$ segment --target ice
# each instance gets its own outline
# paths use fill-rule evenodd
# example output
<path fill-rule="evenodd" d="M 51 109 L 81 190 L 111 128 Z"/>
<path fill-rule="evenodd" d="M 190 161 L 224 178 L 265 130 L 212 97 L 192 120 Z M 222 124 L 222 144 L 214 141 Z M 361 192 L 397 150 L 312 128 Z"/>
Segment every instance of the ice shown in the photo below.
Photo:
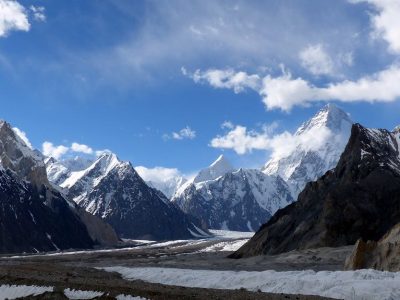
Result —
<path fill-rule="evenodd" d="M 72 299 L 91 299 L 102 296 L 104 294 L 103 292 L 91 291 L 87 291 L 71 289 L 68 288 L 64 290 L 64 294 L 67 298 Z"/>
<path fill-rule="evenodd" d="M 121 294 L 121 295 L 116 296 L 116 299 L 119 300 L 147 300 L 147 298 L 140 297 L 136 296 L 133 296 Z"/>
<path fill-rule="evenodd" d="M 224 289 L 235 289 L 244 288 L 253 291 L 261 290 L 262 292 L 294 294 L 313 295 L 349 300 L 389 300 L 400 299 L 400 272 L 395 273 L 372 270 L 342 271 L 324 271 L 316 272 L 311 270 L 279 272 L 270 270 L 266 271 L 225 271 L 160 268 L 129 268 L 116 266 L 103 269 L 107 271 L 120 273 L 126 280 L 143 280 L 148 282 L 189 287 Z"/>
<path fill-rule="evenodd" d="M 53 292 L 53 287 L 30 286 L 24 285 L 1 285 L 0 288 L 0 300 L 22 298 L 20 297 L 36 296 L 42 294 L 46 292 Z"/>

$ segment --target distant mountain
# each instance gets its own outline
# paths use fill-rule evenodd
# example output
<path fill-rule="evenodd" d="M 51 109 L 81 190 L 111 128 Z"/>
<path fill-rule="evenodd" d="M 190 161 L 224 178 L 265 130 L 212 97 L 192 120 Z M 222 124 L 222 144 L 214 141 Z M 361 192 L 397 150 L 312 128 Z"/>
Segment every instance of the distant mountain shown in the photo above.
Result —
<path fill-rule="evenodd" d="M 101 155 L 86 169 L 70 173 L 69 177 L 59 185 L 66 190 L 69 197 L 88 212 L 101 218 L 112 226 L 121 237 L 139 239 L 153 239 L 160 240 L 193 238 L 207 235 L 207 229 L 201 226 L 198 220 L 185 214 L 159 191 L 148 186 L 137 173 L 129 162 L 120 161 L 115 154 L 107 152 Z"/>
<path fill-rule="evenodd" d="M 210 166 L 206 168 L 201 170 L 192 180 L 193 183 L 196 183 L 203 182 L 216 179 L 219 177 L 224 175 L 229 172 L 234 170 L 234 169 L 231 165 L 226 159 L 223 155 L 220 155 Z"/>
<path fill-rule="evenodd" d="M 257 170 L 253 170 L 243 169 L 235 170 L 222 155 L 216 161 L 207 168 L 199 172 L 200 173 L 181 187 L 177 192 L 172 199 L 183 211 L 200 219 L 204 225 L 205 224 L 211 228 L 218 229 L 225 229 L 241 231 L 253 231 L 258 229 L 260 225 L 270 218 L 273 213 L 278 209 L 289 204 L 293 201 L 287 185 L 279 176 L 268 176 Z"/>
<path fill-rule="evenodd" d="M 350 139 L 335 169 L 328 172 L 316 181 L 307 184 L 305 189 L 300 193 L 298 201 L 280 210 L 264 225 L 260 229 L 250 241 L 231 256 L 237 258 L 263 254 L 275 254 L 296 249 L 303 249 L 319 247 L 333 247 L 354 244 L 360 238 L 365 241 L 377 241 L 396 224 L 400 222 L 400 133 L 398 129 L 392 133 L 384 129 L 367 129 L 356 123 L 352 128 Z"/>
<path fill-rule="evenodd" d="M 61 185 L 71 174 L 73 172 L 84 170 L 92 164 L 94 160 L 77 156 L 76 157 L 64 159 L 59 161 L 52 157 L 48 157 L 44 160 L 46 165 L 47 175 L 50 181 L 57 185 Z"/>
<path fill-rule="evenodd" d="M 288 154 L 274 157 L 268 161 L 262 170 L 266 175 L 279 175 L 288 183 L 292 191 L 292 195 L 295 200 L 305 186 L 307 182 L 313 181 L 320 177 L 327 171 L 335 167 L 347 143 L 350 136 L 351 127 L 353 123 L 347 114 L 336 106 L 332 104 L 329 104 L 324 107 L 313 117 L 299 127 L 294 136 L 296 143 L 296 147 Z"/>
<path fill-rule="evenodd" d="M 0 214 L 0 253 L 53 251 L 59 249 L 80 248 L 91 248 L 97 244 L 110 245 L 118 243 L 118 239 L 113 230 L 95 217 L 90 216 L 73 203 L 64 198 L 62 194 L 49 183 L 44 162 L 41 154 L 37 151 L 30 148 L 18 134 L 11 127 L 6 121 L 0 121 L 0 203 L 1 207 Z"/>

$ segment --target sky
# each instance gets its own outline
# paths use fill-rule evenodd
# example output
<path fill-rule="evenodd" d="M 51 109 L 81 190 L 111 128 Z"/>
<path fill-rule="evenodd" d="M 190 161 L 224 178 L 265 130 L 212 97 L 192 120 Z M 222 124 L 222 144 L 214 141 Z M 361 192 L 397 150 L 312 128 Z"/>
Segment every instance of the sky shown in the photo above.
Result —
<path fill-rule="evenodd" d="M 210 164 L 223 153 L 234 166 L 256 168 L 264 165 L 275 148 L 269 142 L 277 135 L 294 132 L 296 128 L 327 103 L 334 103 L 350 114 L 353 120 L 366 126 L 391 129 L 400 123 L 400 1 L 396 0 L 267 0 L 263 1 L 173 0 L 142 1 L 118 0 L 0 0 L 0 116 L 24 133 L 33 147 L 60 159 L 76 155 L 94 156 L 106 149 L 113 151 L 123 160 L 129 160 L 134 165 L 177 173 L 190 174 Z M 234 144 L 222 148 L 217 140 L 233 134 L 237 143 L 246 143 L 244 148 Z"/>

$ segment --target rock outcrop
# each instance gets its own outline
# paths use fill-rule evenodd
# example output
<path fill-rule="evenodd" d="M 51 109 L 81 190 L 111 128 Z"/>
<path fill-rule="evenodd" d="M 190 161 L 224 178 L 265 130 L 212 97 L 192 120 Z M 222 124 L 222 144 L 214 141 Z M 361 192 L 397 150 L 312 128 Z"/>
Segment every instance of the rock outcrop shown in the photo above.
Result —
<path fill-rule="evenodd" d="M 368 241 L 366 242 L 361 239 L 359 239 L 354 247 L 352 254 L 347 259 L 345 265 L 345 270 L 368 269 L 374 269 L 395 272 L 400 272 L 400 223 L 396 225 L 378 241 Z"/>

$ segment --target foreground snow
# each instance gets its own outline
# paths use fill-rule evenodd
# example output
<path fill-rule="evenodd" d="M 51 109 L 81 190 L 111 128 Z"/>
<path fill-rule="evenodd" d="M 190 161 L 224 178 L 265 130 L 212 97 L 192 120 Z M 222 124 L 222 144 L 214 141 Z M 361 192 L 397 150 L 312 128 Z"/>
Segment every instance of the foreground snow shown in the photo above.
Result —
<path fill-rule="evenodd" d="M 77 290 L 68 288 L 64 290 L 64 295 L 69 299 L 91 299 L 102 296 L 105 293 L 101 292 L 93 291 L 89 291 Z"/>
<path fill-rule="evenodd" d="M 400 299 L 400 273 L 384 272 L 373 270 L 341 271 L 325 271 L 317 272 L 309 270 L 301 271 L 278 272 L 274 271 L 251 272 L 243 271 L 223 271 L 159 268 L 138 268 L 116 267 L 102 268 L 110 272 L 119 272 L 125 279 L 132 280 L 140 279 L 148 282 L 189 287 L 211 288 L 222 289 L 235 289 L 244 288 L 254 291 L 261 290 L 262 292 L 295 294 L 316 295 L 340 299 L 358 300 L 391 300 Z"/>
<path fill-rule="evenodd" d="M 46 292 L 53 292 L 53 287 L 28 286 L 24 285 L 1 285 L 0 288 L 0 300 L 9 299 L 17 299 L 22 297 L 35 296 L 42 294 Z"/>

